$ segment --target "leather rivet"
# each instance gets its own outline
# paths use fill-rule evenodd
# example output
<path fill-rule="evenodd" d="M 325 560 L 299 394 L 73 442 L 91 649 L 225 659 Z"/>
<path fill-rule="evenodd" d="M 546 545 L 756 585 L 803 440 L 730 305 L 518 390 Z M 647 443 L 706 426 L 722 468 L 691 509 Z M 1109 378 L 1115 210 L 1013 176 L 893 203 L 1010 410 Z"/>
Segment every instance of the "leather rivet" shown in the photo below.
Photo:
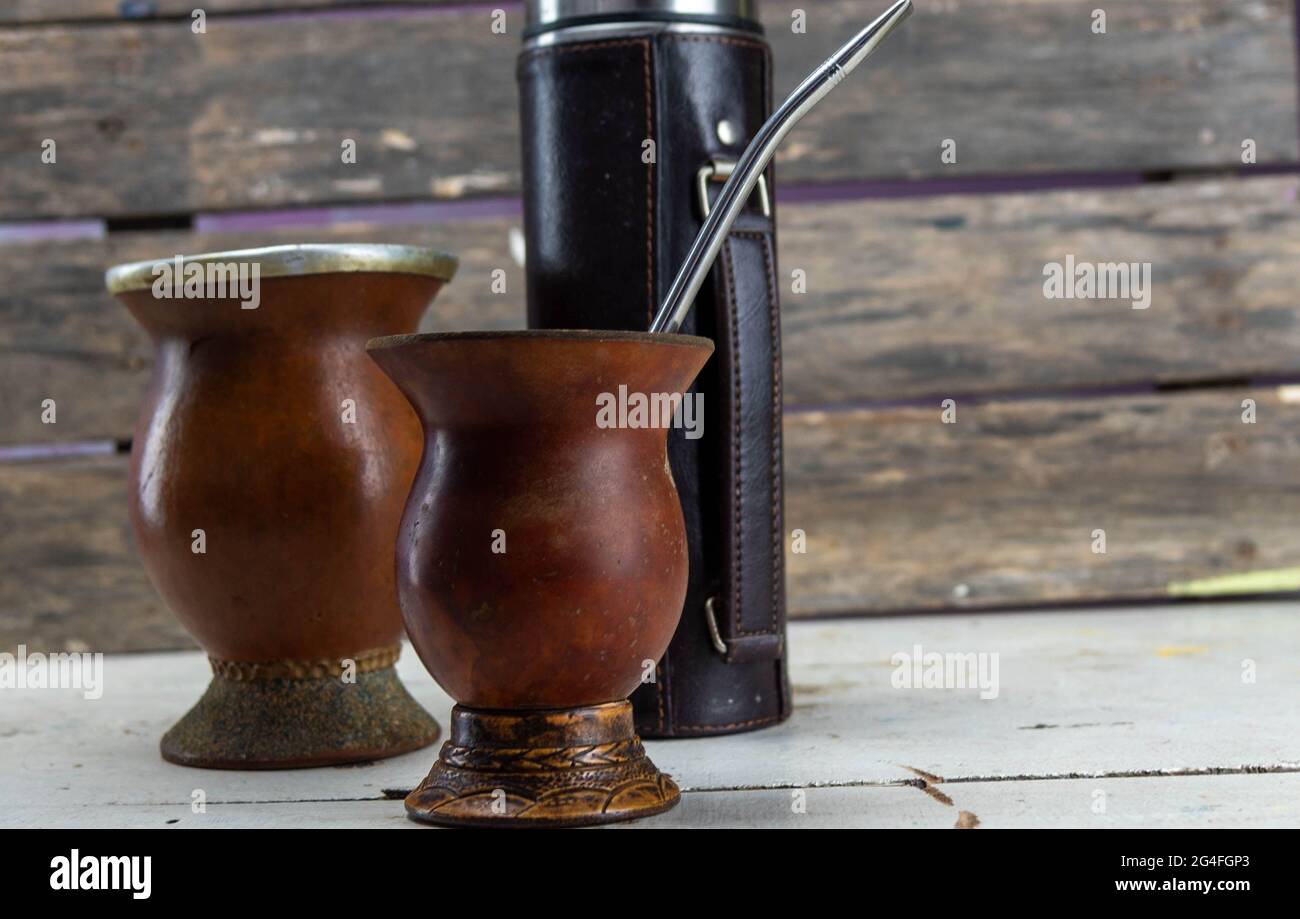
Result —
<path fill-rule="evenodd" d="M 725 145 L 733 145 L 738 139 L 738 135 L 734 125 L 728 119 L 722 119 L 717 122 L 716 131 L 719 141 Z"/>

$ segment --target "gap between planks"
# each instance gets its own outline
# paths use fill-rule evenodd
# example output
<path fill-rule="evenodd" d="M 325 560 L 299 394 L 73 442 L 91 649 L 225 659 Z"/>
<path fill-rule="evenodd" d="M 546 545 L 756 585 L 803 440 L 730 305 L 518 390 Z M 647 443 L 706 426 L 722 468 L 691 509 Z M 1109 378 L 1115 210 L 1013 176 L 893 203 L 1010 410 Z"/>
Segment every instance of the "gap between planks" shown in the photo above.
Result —
<path fill-rule="evenodd" d="M 925 774 L 928 778 L 905 779 L 889 781 L 865 781 L 751 784 L 699 788 L 681 787 L 682 795 L 699 795 L 777 791 L 870 788 L 915 788 L 923 790 L 944 785 L 959 785 L 1090 780 L 1196 778 L 1250 775 L 1281 775 L 1300 774 L 1300 763 L 1269 766 L 1250 766 L 1161 771 L 1157 770 L 1041 775 L 974 776 L 949 779 Z M 400 801 L 413 790 L 413 786 L 408 788 L 384 788 L 379 795 L 349 797 L 246 799 L 208 799 L 208 805 L 239 806 L 254 806 L 316 803 L 325 804 Z M 106 802 L 101 806 L 122 808 L 188 806 L 191 801 L 171 800 L 130 802 Z M 358 768 L 353 766 L 340 766 L 335 768 Z"/>

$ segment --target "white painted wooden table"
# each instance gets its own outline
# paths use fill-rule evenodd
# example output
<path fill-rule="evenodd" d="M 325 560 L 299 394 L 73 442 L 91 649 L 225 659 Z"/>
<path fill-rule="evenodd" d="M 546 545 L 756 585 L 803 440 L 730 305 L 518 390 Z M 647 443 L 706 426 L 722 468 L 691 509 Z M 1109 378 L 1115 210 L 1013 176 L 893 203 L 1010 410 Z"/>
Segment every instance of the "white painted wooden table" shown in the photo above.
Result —
<path fill-rule="evenodd" d="M 651 755 L 686 791 L 678 809 L 635 826 L 885 827 L 1024 826 L 1300 826 L 1300 603 L 1251 603 L 1076 611 L 947 615 L 806 622 L 792 625 L 790 639 L 796 711 L 787 725 L 729 737 L 647 743 Z M 396 797 L 420 780 L 435 755 L 434 748 L 366 766 L 273 772 L 200 771 L 168 765 L 156 753 L 159 735 L 199 696 L 210 674 L 200 653 L 108 656 L 103 698 L 87 702 L 77 690 L 0 689 L 0 810 L 4 825 L 71 827 L 385 826 L 414 829 Z M 998 654 L 998 697 L 984 700 L 977 689 L 895 688 L 893 656 L 921 651 Z M 446 725 L 451 704 L 408 649 L 398 667 L 411 692 Z M 191 803 L 198 788 L 206 795 L 206 813 L 194 813 Z"/>

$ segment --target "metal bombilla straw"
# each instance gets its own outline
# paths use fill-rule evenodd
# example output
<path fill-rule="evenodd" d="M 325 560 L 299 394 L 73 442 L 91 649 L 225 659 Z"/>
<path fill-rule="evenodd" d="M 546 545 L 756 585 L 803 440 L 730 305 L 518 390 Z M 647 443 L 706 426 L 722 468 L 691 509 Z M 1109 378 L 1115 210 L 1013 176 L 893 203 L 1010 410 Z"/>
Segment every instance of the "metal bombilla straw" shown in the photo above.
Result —
<path fill-rule="evenodd" d="M 733 224 L 780 143 L 797 122 L 815 106 L 875 49 L 912 11 L 912 0 L 898 0 L 890 9 L 857 34 L 803 81 L 761 127 L 742 155 L 692 245 L 649 329 L 651 333 L 679 331 Z"/>

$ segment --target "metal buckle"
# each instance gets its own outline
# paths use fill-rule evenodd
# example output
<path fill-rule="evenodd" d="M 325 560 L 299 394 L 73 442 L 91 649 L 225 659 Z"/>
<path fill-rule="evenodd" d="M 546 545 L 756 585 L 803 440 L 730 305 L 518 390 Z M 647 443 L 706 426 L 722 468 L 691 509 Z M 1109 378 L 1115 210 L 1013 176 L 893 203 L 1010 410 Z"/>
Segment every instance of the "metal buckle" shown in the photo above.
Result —
<path fill-rule="evenodd" d="M 707 219 L 711 211 L 711 205 L 708 194 L 708 184 L 710 180 L 724 182 L 732 175 L 737 164 L 734 160 L 714 158 L 697 172 L 696 180 L 698 200 L 703 218 Z M 770 197 L 765 174 L 760 174 L 756 187 L 763 216 L 770 219 L 772 214 Z"/>
<path fill-rule="evenodd" d="M 727 646 L 721 636 L 718 628 L 715 610 L 715 597 L 711 596 L 705 601 L 705 615 L 711 641 L 716 651 L 725 657 L 728 653 Z"/>

